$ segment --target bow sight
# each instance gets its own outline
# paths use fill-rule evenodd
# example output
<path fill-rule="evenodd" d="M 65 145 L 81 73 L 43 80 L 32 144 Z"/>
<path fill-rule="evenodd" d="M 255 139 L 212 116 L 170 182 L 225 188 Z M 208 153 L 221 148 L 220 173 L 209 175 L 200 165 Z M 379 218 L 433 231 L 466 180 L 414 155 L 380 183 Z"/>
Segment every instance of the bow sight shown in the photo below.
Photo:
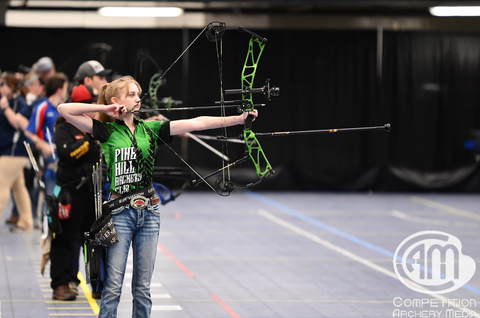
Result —
<path fill-rule="evenodd" d="M 270 79 L 267 79 L 264 86 L 260 88 L 250 88 L 247 86 L 242 89 L 229 89 L 225 90 L 225 95 L 240 94 L 246 94 L 261 93 L 265 95 L 267 97 L 268 101 L 271 101 L 271 97 L 274 96 L 279 96 L 280 91 L 280 87 L 271 87 L 270 84 Z M 227 103 L 227 101 L 224 102 Z"/>
<path fill-rule="evenodd" d="M 244 94 L 263 93 L 267 98 L 270 102 L 272 96 L 279 96 L 280 91 L 280 87 L 270 87 L 270 79 L 267 79 L 264 86 L 260 88 L 250 88 L 247 86 L 242 89 L 228 89 L 224 91 L 225 95 Z M 259 107 L 265 107 L 267 104 L 254 104 L 252 105 L 248 99 L 236 99 L 238 100 L 219 101 L 215 101 L 215 104 L 223 104 L 222 108 L 223 107 L 227 108 L 232 107 L 237 107 L 237 112 L 240 113 L 244 112 L 248 109 Z M 230 105 L 235 103 L 239 103 L 242 105 Z"/>

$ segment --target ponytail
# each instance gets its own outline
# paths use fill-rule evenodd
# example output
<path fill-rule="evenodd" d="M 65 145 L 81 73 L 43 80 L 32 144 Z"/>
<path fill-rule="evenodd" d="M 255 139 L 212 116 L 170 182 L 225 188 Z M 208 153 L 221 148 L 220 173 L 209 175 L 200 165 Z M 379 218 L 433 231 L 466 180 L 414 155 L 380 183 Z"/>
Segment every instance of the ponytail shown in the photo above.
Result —
<path fill-rule="evenodd" d="M 98 104 L 105 105 L 111 104 L 106 102 L 106 91 L 109 85 L 108 83 L 104 84 L 103 84 L 100 90 L 98 98 Z"/>

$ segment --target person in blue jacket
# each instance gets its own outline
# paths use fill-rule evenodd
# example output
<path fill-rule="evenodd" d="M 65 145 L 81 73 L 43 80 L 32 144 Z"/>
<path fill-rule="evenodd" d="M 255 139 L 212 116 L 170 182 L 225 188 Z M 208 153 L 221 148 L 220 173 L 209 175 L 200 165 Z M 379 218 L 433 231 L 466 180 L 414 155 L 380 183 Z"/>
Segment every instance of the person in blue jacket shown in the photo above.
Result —
<path fill-rule="evenodd" d="M 13 231 L 29 231 L 33 230 L 33 221 L 31 201 L 28 191 L 25 184 L 24 172 L 24 168 L 30 166 L 30 162 L 28 156 L 24 143 L 26 139 L 24 133 L 20 130 L 19 119 L 27 120 L 30 116 L 30 110 L 25 101 L 18 81 L 13 74 L 7 74 L 0 79 L 0 92 L 1 96 L 0 101 L 0 217 L 9 200 L 11 191 L 13 192 L 13 196 L 19 213 L 19 219 L 16 227 L 12 228 Z"/>

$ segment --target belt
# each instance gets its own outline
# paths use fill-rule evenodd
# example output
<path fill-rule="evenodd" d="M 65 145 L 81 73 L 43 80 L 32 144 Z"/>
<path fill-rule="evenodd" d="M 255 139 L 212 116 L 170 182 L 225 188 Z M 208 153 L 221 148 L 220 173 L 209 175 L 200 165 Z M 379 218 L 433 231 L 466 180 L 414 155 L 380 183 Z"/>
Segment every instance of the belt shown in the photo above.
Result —
<path fill-rule="evenodd" d="M 141 209 L 146 207 L 149 203 L 153 205 L 159 202 L 161 198 L 157 197 L 151 198 L 156 194 L 155 189 L 152 184 L 150 186 L 137 190 L 128 193 L 120 197 L 113 200 L 107 202 L 102 206 L 102 210 L 108 213 L 110 211 L 122 206 L 130 205 L 136 209 Z"/>

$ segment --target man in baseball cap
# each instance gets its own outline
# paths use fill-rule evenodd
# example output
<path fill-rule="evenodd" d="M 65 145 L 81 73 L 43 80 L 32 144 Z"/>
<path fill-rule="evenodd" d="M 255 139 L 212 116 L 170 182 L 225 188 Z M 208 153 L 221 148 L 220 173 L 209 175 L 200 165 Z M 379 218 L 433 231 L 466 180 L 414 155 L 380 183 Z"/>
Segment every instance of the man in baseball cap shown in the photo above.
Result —
<path fill-rule="evenodd" d="M 46 83 L 47 79 L 54 75 L 56 71 L 55 66 L 51 58 L 46 56 L 41 58 L 32 66 L 32 70 Z"/>
<path fill-rule="evenodd" d="M 81 64 L 77 71 L 75 78 L 79 83 L 92 88 L 97 96 L 102 86 L 107 83 L 106 76 L 110 74 L 112 70 L 104 68 L 98 61 L 94 60 L 90 60 Z"/>

